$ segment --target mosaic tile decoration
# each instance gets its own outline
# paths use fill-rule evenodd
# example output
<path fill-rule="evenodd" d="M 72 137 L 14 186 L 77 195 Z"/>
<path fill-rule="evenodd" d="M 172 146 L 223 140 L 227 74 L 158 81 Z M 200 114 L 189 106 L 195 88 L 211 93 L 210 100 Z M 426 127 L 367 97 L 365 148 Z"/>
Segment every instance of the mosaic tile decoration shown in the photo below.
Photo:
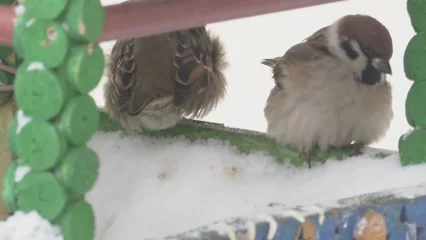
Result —
<path fill-rule="evenodd" d="M 300 207 L 289 209 L 276 209 L 272 215 L 258 217 L 253 219 L 233 218 L 218 222 L 177 235 L 164 238 L 168 240 L 196 240 L 200 239 L 207 240 L 271 240 L 426 240 L 426 184 L 414 187 L 395 189 L 384 192 L 368 194 L 340 200 L 335 203 Z"/>

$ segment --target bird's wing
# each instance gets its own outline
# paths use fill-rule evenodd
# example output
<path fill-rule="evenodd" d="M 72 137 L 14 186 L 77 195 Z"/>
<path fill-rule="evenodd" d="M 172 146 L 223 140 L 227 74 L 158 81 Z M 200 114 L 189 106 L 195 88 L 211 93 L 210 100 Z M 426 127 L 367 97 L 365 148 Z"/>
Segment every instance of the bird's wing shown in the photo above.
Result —
<path fill-rule="evenodd" d="M 315 67 L 317 62 L 325 57 L 331 56 L 327 48 L 327 44 L 325 34 L 327 29 L 326 27 L 317 31 L 302 42 L 291 47 L 283 56 L 272 59 L 265 59 L 262 63 L 272 68 L 273 76 L 277 86 L 281 88 L 285 87 L 285 81 L 296 81 L 301 83 L 311 78 L 312 68 Z"/>
<path fill-rule="evenodd" d="M 303 42 L 307 42 L 320 49 L 323 50 L 327 51 L 327 46 L 326 48 L 327 42 L 326 35 L 329 28 L 328 26 L 326 27 L 324 27 L 315 32 L 311 35 L 302 41 Z"/>
<path fill-rule="evenodd" d="M 204 91 L 204 88 L 208 86 L 213 70 L 213 57 L 212 59 L 213 46 L 212 42 L 204 26 L 171 33 L 171 38 L 176 44 L 176 50 L 173 61 L 173 66 L 177 68 L 175 79 L 175 86 L 173 103 L 178 106 L 183 104 L 190 89 L 198 89 L 195 91 Z"/>
<path fill-rule="evenodd" d="M 147 105 L 154 99 L 152 94 L 145 94 L 142 92 L 135 93 L 137 77 L 135 73 L 137 69 L 137 64 L 135 60 L 135 45 L 138 40 L 133 39 L 129 40 L 123 40 L 117 41 L 112 50 L 110 60 L 109 66 L 111 74 L 110 75 L 110 80 L 112 84 L 106 86 L 113 88 L 109 90 L 111 96 L 111 100 L 118 111 L 133 116 L 138 115 L 143 109 Z"/>

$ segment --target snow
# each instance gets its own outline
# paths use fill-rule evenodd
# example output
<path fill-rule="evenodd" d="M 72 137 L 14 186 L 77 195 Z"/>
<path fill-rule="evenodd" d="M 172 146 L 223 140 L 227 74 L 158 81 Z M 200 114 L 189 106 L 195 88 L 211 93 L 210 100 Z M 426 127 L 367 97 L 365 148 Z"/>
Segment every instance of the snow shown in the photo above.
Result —
<path fill-rule="evenodd" d="M 23 111 L 22 110 L 18 110 L 17 113 L 17 128 L 16 132 L 19 133 L 25 125 L 32 121 L 32 118 L 25 115 Z"/>
<path fill-rule="evenodd" d="M 242 216 L 251 217 L 274 213 L 293 214 L 283 209 L 302 205 L 314 212 L 324 212 L 318 203 L 333 203 L 339 199 L 396 188 L 394 193 L 407 198 L 412 198 L 418 194 L 425 194 L 425 188 L 414 189 L 405 187 L 426 183 L 425 165 L 402 167 L 397 154 L 381 159 L 373 159 L 368 156 L 361 156 L 339 161 L 331 159 L 324 164 L 313 164 L 313 168 L 296 168 L 288 164 L 278 164 L 274 158 L 263 153 L 240 154 L 235 148 L 226 143 L 213 140 L 191 143 L 182 139 L 149 138 L 142 136 L 125 136 L 120 132 L 96 134 L 89 144 L 99 155 L 101 162 L 100 176 L 94 188 L 86 197 L 93 204 L 96 215 L 96 240 L 135 239 L 157 238 L 172 235 L 230 217 Z M 316 30 L 334 21 L 345 14 L 362 13 L 374 16 L 388 27 L 393 37 L 394 53 L 391 62 L 393 73 L 389 80 L 393 86 L 394 108 L 394 121 L 384 140 L 372 145 L 376 147 L 397 150 L 398 138 L 410 129 L 405 117 L 405 99 L 412 82 L 406 79 L 403 69 L 403 57 L 406 45 L 414 34 L 406 10 L 406 1 L 366 0 L 355 0 L 214 24 L 207 26 L 224 40 L 230 67 L 227 71 L 228 87 L 226 99 L 204 120 L 223 123 L 228 126 L 263 131 L 267 128 L 262 109 L 273 85 L 270 69 L 260 64 L 261 59 L 282 55 L 286 49 L 305 38 Z M 19 214 L 0 224 L 0 239 L 9 230 L 19 225 L 23 234 L 38 226 L 47 231 L 54 231 L 34 214 L 23 215 Z M 91 93 L 99 107 L 103 106 L 102 88 L 106 79 Z M 101 44 L 106 53 L 111 49 L 113 42 L 106 42 Z M 104 0 L 108 4 L 119 3 L 123 0 Z M 294 217 L 304 217 L 293 212 Z"/>
<path fill-rule="evenodd" d="M 22 180 L 26 174 L 30 172 L 31 170 L 32 169 L 28 166 L 21 166 L 17 167 L 17 168 L 15 172 L 15 177 L 14 179 L 16 183 Z"/>
<path fill-rule="evenodd" d="M 9 217 L 8 221 L 4 222 L 0 222 L 0 239 L 4 240 L 63 240 L 63 238 L 61 234 L 58 226 L 53 226 L 47 221 L 41 218 L 39 214 L 34 211 L 27 214 L 20 212 L 15 213 L 13 216 Z"/>
<path fill-rule="evenodd" d="M 39 70 L 44 70 L 45 68 L 44 64 L 40 62 L 31 62 L 27 68 L 28 71 Z"/>
<path fill-rule="evenodd" d="M 97 239 L 101 240 L 146 238 L 157 238 L 172 235 L 230 217 L 242 216 L 251 217 L 262 214 L 277 213 L 277 208 L 286 208 L 331 202 L 347 197 L 389 189 L 410 186 L 426 182 L 426 164 L 417 166 L 401 167 L 398 155 L 394 154 L 384 159 L 373 159 L 363 156 L 356 157 L 342 161 L 331 160 L 324 164 L 313 164 L 312 170 L 306 167 L 296 168 L 288 164 L 280 164 L 272 157 L 262 153 L 241 154 L 231 145 L 215 140 L 201 141 L 194 144 L 182 139 L 150 138 L 143 136 L 126 136 L 119 132 L 98 133 L 89 144 L 99 155 L 101 162 L 100 176 L 95 187 L 88 195 L 89 202 L 93 203 L 97 218 Z M 400 191 L 405 197 L 409 194 Z M 311 211 L 319 211 L 313 207 Z"/>
<path fill-rule="evenodd" d="M 23 14 L 25 11 L 26 10 L 24 6 L 22 5 L 17 5 L 19 6 L 15 7 L 15 12 L 17 16 L 18 14 L 18 16 Z"/>

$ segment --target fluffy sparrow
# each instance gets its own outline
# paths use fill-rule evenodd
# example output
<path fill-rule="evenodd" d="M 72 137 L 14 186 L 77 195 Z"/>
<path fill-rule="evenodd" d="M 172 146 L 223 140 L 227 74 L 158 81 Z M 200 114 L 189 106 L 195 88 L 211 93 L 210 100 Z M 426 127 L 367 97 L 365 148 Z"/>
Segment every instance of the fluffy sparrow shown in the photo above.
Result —
<path fill-rule="evenodd" d="M 117 41 L 112 50 L 107 68 L 108 81 L 104 87 L 105 103 L 105 109 L 111 118 L 119 122 L 123 128 L 129 130 L 150 129 L 157 130 L 172 127 L 183 118 L 201 118 L 208 114 L 225 96 L 227 83 L 223 72 L 227 65 L 224 49 L 219 39 L 206 30 L 204 26 L 190 29 L 147 37 Z"/>
<path fill-rule="evenodd" d="M 310 151 L 314 148 L 322 149 L 350 147 L 352 154 L 359 154 L 363 147 L 376 141 L 384 136 L 393 119 L 391 86 L 386 79 L 386 74 L 391 74 L 390 60 L 393 52 L 392 40 L 389 32 L 386 27 L 373 17 L 364 15 L 347 15 L 328 26 L 321 28 L 310 36 L 306 40 L 291 47 L 283 56 L 270 59 L 265 59 L 262 63 L 272 68 L 275 85 L 271 91 L 264 109 L 264 113 L 267 121 L 267 134 L 281 143 L 292 146 L 305 154 L 310 168 Z"/>

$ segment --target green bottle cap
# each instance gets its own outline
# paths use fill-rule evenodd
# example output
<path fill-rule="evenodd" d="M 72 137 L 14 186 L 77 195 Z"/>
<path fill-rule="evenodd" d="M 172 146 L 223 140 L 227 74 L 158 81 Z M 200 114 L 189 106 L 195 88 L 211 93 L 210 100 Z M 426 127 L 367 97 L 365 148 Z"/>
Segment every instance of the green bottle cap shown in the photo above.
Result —
<path fill-rule="evenodd" d="M 97 154 L 93 150 L 86 147 L 80 147 L 69 150 L 66 155 L 60 166 L 60 173 L 61 179 L 67 189 L 74 195 L 80 196 L 86 193 L 91 190 L 97 180 L 99 168 L 99 162 Z"/>
<path fill-rule="evenodd" d="M 61 114 L 61 118 L 60 127 L 61 131 L 64 132 L 68 139 L 72 144 L 79 145 L 83 145 L 88 142 L 98 128 L 100 119 L 98 110 L 96 105 L 94 101 L 90 96 L 86 95 L 78 95 L 70 100 L 66 105 L 64 109 Z"/>
<path fill-rule="evenodd" d="M 407 7 L 408 11 L 411 21 L 411 23 L 416 32 L 422 32 L 426 31 L 426 2 L 421 0 L 408 0 L 407 3 Z"/>
<path fill-rule="evenodd" d="M 407 96 L 406 101 L 406 117 L 408 122 L 413 128 L 418 126 L 426 128 L 426 114 L 425 103 L 426 97 L 425 99 L 426 93 L 426 81 L 424 82 L 415 82 L 410 89 Z"/>
<path fill-rule="evenodd" d="M 25 27 L 27 23 L 31 23 L 34 19 L 34 17 L 30 15 L 26 10 L 23 14 L 17 14 L 15 18 L 15 22 L 13 38 L 13 44 L 14 49 L 18 55 L 23 56 L 23 49 L 21 36 L 22 36 L 26 27 Z"/>
<path fill-rule="evenodd" d="M 26 72 L 28 72 L 28 67 L 34 63 L 28 60 L 23 60 L 22 64 L 20 64 L 18 68 L 16 70 L 16 75 L 18 76 Z M 44 65 L 43 66 L 42 64 L 43 68 L 45 68 Z M 36 64 L 35 66 L 37 66 Z"/>
<path fill-rule="evenodd" d="M 52 20 L 56 18 L 63 12 L 67 5 L 68 1 L 66 0 L 36 0 L 38 1 L 30 0 L 23 0 L 23 4 L 25 7 L 26 11 L 30 12 L 34 17 L 47 20 Z"/>
<path fill-rule="evenodd" d="M 17 210 L 16 200 L 15 187 L 15 173 L 18 166 L 18 165 L 17 161 L 12 161 L 9 165 L 5 174 L 4 177 L 2 189 L 2 198 L 5 205 L 8 208 L 9 212 L 13 212 Z"/>
<path fill-rule="evenodd" d="M 67 35 L 64 31 L 59 23 L 37 19 L 27 21 L 25 29 L 19 37 L 21 38 L 20 43 L 22 47 L 25 60 L 43 63 L 48 68 L 54 68 L 60 65 L 65 58 L 69 47 L 69 40 Z"/>
<path fill-rule="evenodd" d="M 6 57 L 12 53 L 13 52 L 13 48 L 12 48 L 8 46 L 1 46 L 0 44 L 0 59 L 2 59 Z"/>
<path fill-rule="evenodd" d="M 421 32 L 415 35 L 410 41 L 405 51 L 404 58 L 404 68 L 406 76 L 408 79 L 416 81 L 426 81 L 426 69 L 423 64 L 426 62 L 426 33 Z"/>
<path fill-rule="evenodd" d="M 20 157 L 22 162 L 29 165 L 33 170 L 46 170 L 57 166 L 67 147 L 66 142 L 54 126 L 46 122 L 38 120 L 34 120 L 27 122 L 23 127 L 21 121 L 27 121 L 20 110 L 17 114 L 18 120 L 18 127 L 15 139 L 15 144 L 17 153 Z"/>
<path fill-rule="evenodd" d="M 93 240 L 95 233 L 95 219 L 93 210 L 91 205 L 83 200 L 77 202 L 69 205 L 65 211 L 60 217 L 57 221 L 60 227 L 64 239 L 69 240 Z"/>
<path fill-rule="evenodd" d="M 66 74 L 67 78 L 78 91 L 84 94 L 87 94 L 95 88 L 99 83 L 103 73 L 104 69 L 105 61 L 102 49 L 100 48 L 98 44 L 94 44 L 83 44 L 72 48 L 68 57 L 65 62 Z"/>
<path fill-rule="evenodd" d="M 401 149 L 402 143 L 406 136 L 408 136 L 408 135 L 410 132 L 411 131 L 404 133 L 406 134 L 401 135 L 401 136 L 398 141 L 398 149 Z"/>
<path fill-rule="evenodd" d="M 88 42 L 93 42 L 97 40 L 100 36 L 102 32 L 104 23 L 104 9 L 100 1 L 101 0 L 71 0 L 67 9 L 66 20 L 67 26 L 66 30 L 69 31 L 70 36 L 76 40 Z"/>
<path fill-rule="evenodd" d="M 26 62 L 20 66 L 15 81 L 15 86 L 14 90 L 17 104 L 28 116 L 43 120 L 48 120 L 50 119 L 59 113 L 66 100 L 66 91 L 64 80 L 61 80 L 55 73 L 44 67 L 44 65 L 40 63 L 34 62 L 30 63 Z"/>
<path fill-rule="evenodd" d="M 45 219 L 50 221 L 58 217 L 64 209 L 67 203 L 68 195 L 67 197 L 66 191 L 60 184 L 52 173 L 41 171 L 31 171 L 23 177 L 23 179 L 16 184 L 16 192 L 18 209 L 26 213 L 35 210 Z"/>
<path fill-rule="evenodd" d="M 426 150 L 425 146 L 426 140 L 426 129 L 416 129 L 409 134 L 401 136 L 400 140 L 399 149 L 400 161 L 403 166 L 419 164 L 426 162 Z"/>

